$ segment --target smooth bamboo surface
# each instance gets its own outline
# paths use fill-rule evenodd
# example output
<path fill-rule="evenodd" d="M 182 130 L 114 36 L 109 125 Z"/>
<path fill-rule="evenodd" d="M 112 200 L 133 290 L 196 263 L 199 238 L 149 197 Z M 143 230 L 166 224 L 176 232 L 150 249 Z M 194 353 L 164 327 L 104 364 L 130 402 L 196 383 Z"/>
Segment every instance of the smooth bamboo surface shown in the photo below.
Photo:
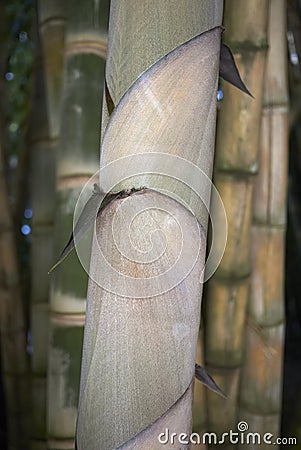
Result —
<path fill-rule="evenodd" d="M 144 430 L 132 440 L 118 448 L 121 450 L 161 450 L 163 445 L 168 448 L 166 444 L 171 448 L 178 444 L 178 439 L 182 432 L 188 436 L 191 429 L 191 413 L 192 393 L 193 389 L 192 384 L 189 387 L 178 401 L 160 420 L 155 422 L 149 427 Z M 169 429 L 172 429 L 177 436 L 172 443 Z M 161 441 L 157 438 L 163 433 L 165 433 L 161 437 Z M 185 439 L 187 442 L 187 436 Z"/>
<path fill-rule="evenodd" d="M 228 236 L 224 256 L 215 274 L 209 282 L 208 295 L 206 299 L 205 340 L 205 360 L 212 374 L 217 374 L 217 381 L 229 399 L 225 401 L 208 393 L 208 430 L 223 433 L 236 428 L 238 413 L 238 407 L 240 372 L 244 356 L 244 346 L 245 324 L 250 285 L 250 275 L 252 268 L 252 253 L 251 255 L 254 176 L 258 170 L 258 155 L 264 75 L 267 46 L 267 31 L 269 0 L 262 1 L 246 2 L 242 0 L 226 0 L 224 15 L 224 41 L 232 49 L 241 77 L 255 98 L 251 98 L 227 83 L 222 84 L 223 94 L 218 119 L 214 181 L 224 202 L 228 223 Z"/>
<path fill-rule="evenodd" d="M 248 278 L 244 278 L 234 282 L 230 280 L 228 284 L 224 280 L 220 281 L 217 277 L 208 285 L 208 296 L 210 299 L 212 310 L 216 311 L 215 320 L 206 324 L 206 334 L 207 364 L 214 366 L 218 360 L 220 365 L 229 368 L 235 368 L 239 366 L 243 358 L 245 318 L 245 311 L 248 300 L 249 286 L 250 282 Z M 232 327 L 235 322 L 236 328 Z"/>
<path fill-rule="evenodd" d="M 252 210 L 253 184 L 252 178 L 247 176 L 245 177 L 238 173 L 234 173 L 218 172 L 217 170 L 214 181 L 217 188 L 222 198 L 225 209 L 228 222 L 228 227 L 227 242 L 224 254 L 220 264 L 217 270 L 216 277 L 223 279 L 232 279 L 234 280 L 243 278 L 249 275 L 251 270 L 251 256 L 250 252 L 251 240 Z"/>
<path fill-rule="evenodd" d="M 192 188 L 200 189 L 202 201 L 208 206 L 211 188 L 210 178 L 212 173 L 216 112 L 216 99 L 207 92 L 216 92 L 217 84 L 216 74 L 219 62 L 219 44 L 221 29 L 217 27 L 189 41 L 183 47 L 179 47 L 160 60 L 141 76 L 122 98 L 114 112 L 103 138 L 101 154 L 101 187 L 106 192 L 113 181 L 117 180 L 113 187 L 116 192 L 123 189 L 138 188 L 144 186 L 165 190 L 191 208 L 203 227 L 207 229 L 208 212 Z M 118 168 L 118 174 L 114 172 L 113 162 L 125 158 Z M 138 176 L 134 174 L 138 169 L 142 173 Z M 103 169 L 110 164 L 113 169 Z M 204 70 L 204 64 L 208 65 L 208 69 Z M 202 82 L 198 81 L 202 73 Z M 195 169 L 192 165 L 202 170 Z"/>
<path fill-rule="evenodd" d="M 174 418 L 177 422 L 177 402 L 191 384 L 193 377 L 200 315 L 201 285 L 199 281 L 204 262 L 205 236 L 192 214 L 173 199 L 153 191 L 146 191 L 112 202 L 98 218 L 96 226 L 97 240 L 107 259 L 109 255 L 116 271 L 125 272 L 126 278 L 130 277 L 133 290 L 132 296 L 123 296 L 114 292 L 115 284 L 110 271 L 103 266 L 97 247 L 92 254 L 91 277 L 88 294 L 88 302 L 81 379 L 81 386 L 77 432 L 78 449 L 97 449 L 101 438 L 103 450 L 120 446 L 126 443 L 175 406 Z M 115 233 L 115 242 L 111 237 L 111 226 L 120 210 L 121 220 L 126 228 L 126 217 L 137 217 L 137 211 L 142 211 L 141 218 L 131 222 L 131 233 L 133 249 L 142 248 L 141 263 L 125 264 L 124 256 L 118 252 L 124 235 Z M 196 261 L 189 274 L 179 283 L 179 268 L 173 267 L 173 262 L 178 258 L 189 263 L 192 252 L 196 255 Z M 158 231 L 152 240 L 152 255 L 160 255 L 163 241 L 167 249 L 159 259 L 148 263 L 148 239 L 155 222 Z M 185 431 L 191 427 L 191 410 L 185 422 L 181 419 L 180 423 Z M 181 229 L 191 230 L 185 239 L 185 251 L 179 235 Z M 102 279 L 109 284 L 111 292 L 101 287 Z M 176 286 L 168 290 L 169 282 L 175 280 Z M 200 246 L 200 251 L 195 253 L 196 241 Z M 157 295 L 151 294 L 150 288 L 156 289 Z"/>
<path fill-rule="evenodd" d="M 284 328 L 283 324 L 262 328 L 258 327 L 250 322 L 246 329 L 246 352 L 242 378 L 241 382 L 240 403 L 243 408 L 261 414 L 274 414 L 280 411 L 281 404 L 282 378 L 282 357 L 284 332 Z"/>
<path fill-rule="evenodd" d="M 272 106 L 266 97 L 262 115 L 260 150 L 260 157 L 259 162 L 260 168 L 254 190 L 254 222 L 261 224 L 271 224 L 282 227 L 285 223 L 286 219 L 286 209 L 282 206 L 286 203 L 287 171 L 287 154 L 279 155 L 281 149 L 286 148 L 288 140 L 287 105 L 287 98 L 283 97 L 282 104 Z"/>
<path fill-rule="evenodd" d="M 285 237 L 283 228 L 267 226 L 253 226 L 253 241 L 252 245 L 253 263 L 254 268 L 251 279 L 251 298 L 249 306 L 249 313 L 259 326 L 272 326 L 282 322 L 284 318 L 284 251 Z M 271 264 L 266 263 L 271 260 Z"/>
<path fill-rule="evenodd" d="M 186 2 L 182 0 L 172 0 L 165 2 L 154 0 L 151 4 L 145 0 L 121 0 L 111 2 L 111 14 L 109 34 L 110 47 L 107 60 L 106 78 L 111 96 L 115 105 L 119 102 L 122 96 L 138 76 L 163 56 L 198 34 L 221 24 L 222 16 L 223 0 L 205 1 L 190 0 L 188 8 Z"/>
<path fill-rule="evenodd" d="M 177 183 L 157 176 L 169 165 L 168 160 L 162 167 L 156 153 L 162 152 L 175 158 L 180 156 L 193 162 L 210 176 L 212 167 L 216 107 L 215 99 L 219 50 L 219 30 L 208 36 L 207 45 L 203 47 L 195 40 L 179 51 L 177 46 L 205 30 L 221 23 L 222 2 L 191 1 L 188 10 L 186 2 L 126 1 L 111 1 L 110 29 L 106 78 L 110 95 L 115 107 L 104 133 L 101 151 L 101 168 L 123 156 L 143 154 L 148 162 L 148 169 L 155 173 L 155 178 L 132 176 L 130 180 L 124 181 L 139 166 L 134 157 L 122 166 L 115 190 L 143 186 L 161 188 L 168 196 L 148 191 L 131 195 L 127 202 L 135 211 L 139 203 L 143 207 L 149 197 L 156 200 L 156 209 L 175 206 L 174 214 L 188 221 L 188 210 L 168 197 L 173 194 L 190 205 L 194 211 L 197 203 L 190 200 L 191 193 Z M 97 448 L 100 438 L 104 449 L 122 445 L 126 448 L 140 448 L 139 434 L 132 440 L 137 433 L 144 433 L 155 420 L 162 425 L 165 417 L 173 410 L 172 425 L 176 426 L 180 418 L 183 430 L 191 427 L 191 398 L 183 421 L 178 401 L 191 384 L 194 368 L 201 292 L 193 281 L 195 274 L 200 268 L 198 259 L 195 267 L 182 282 L 169 292 L 144 299 L 112 294 L 100 288 L 92 279 L 101 274 L 94 244 L 91 268 L 93 275 L 89 286 L 77 435 L 77 448 Z M 113 250 L 113 239 L 105 238 L 110 264 L 132 277 L 140 276 L 143 281 L 149 270 L 148 264 L 143 268 L 122 259 Z M 174 254 L 179 242 L 169 222 L 158 215 L 155 228 L 164 230 L 170 254 Z M 122 200 L 117 200 L 106 208 L 102 223 L 97 226 L 97 233 L 105 237 L 111 227 L 110 223 Z M 138 241 L 144 241 L 154 225 L 146 210 L 145 218 L 133 234 Z M 117 284 L 110 282 L 123 292 L 130 287 L 138 297 L 147 295 L 151 287 L 145 279 L 145 288 L 135 289 L 135 282 L 121 281 Z M 183 174 L 194 178 L 184 165 L 173 163 L 173 175 Z M 112 178 L 101 173 L 101 188 L 107 191 Z M 119 232 L 127 242 L 126 225 L 119 222 Z M 102 271 L 102 279 L 111 281 L 109 274 Z M 101 413 L 96 408 L 100 400 L 103 406 Z M 164 265 L 158 267 L 161 271 L 169 262 L 164 260 Z M 188 239 L 187 248 L 191 249 L 192 241 Z M 174 53 L 162 57 L 175 48 Z M 100 370 L 102 383 L 98 384 Z M 202 124 L 207 125 L 202 133 Z M 105 102 L 104 111 L 109 110 Z M 202 249 L 200 258 L 204 257 Z"/>

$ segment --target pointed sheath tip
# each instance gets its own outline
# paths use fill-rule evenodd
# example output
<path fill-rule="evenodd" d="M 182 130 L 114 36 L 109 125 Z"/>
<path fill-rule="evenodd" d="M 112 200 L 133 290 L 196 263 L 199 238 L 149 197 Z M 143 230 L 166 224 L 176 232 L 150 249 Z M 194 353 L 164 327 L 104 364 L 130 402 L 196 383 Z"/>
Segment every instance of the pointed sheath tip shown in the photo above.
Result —
<path fill-rule="evenodd" d="M 72 233 L 71 234 L 67 244 L 64 249 L 56 263 L 48 270 L 48 275 L 57 267 L 58 267 L 75 247 L 75 238 L 78 242 L 95 221 L 95 219 L 106 206 L 113 200 L 119 197 L 121 198 L 129 196 L 137 192 L 142 191 L 146 189 L 145 187 L 133 188 L 127 191 L 120 191 L 116 193 L 109 193 L 104 196 L 104 198 L 101 198 L 101 192 L 99 187 L 97 183 L 94 183 L 92 195 L 91 196 L 85 205 L 76 224 Z"/>
<path fill-rule="evenodd" d="M 48 275 L 52 273 L 56 267 L 60 264 L 60 261 L 58 261 L 49 269 L 48 274 Z"/>
<path fill-rule="evenodd" d="M 246 88 L 246 89 L 245 93 L 251 97 L 251 98 L 255 100 L 255 98 L 253 94 Z"/>
<path fill-rule="evenodd" d="M 74 245 L 73 232 L 72 234 L 71 244 L 70 246 L 69 242 L 63 251 L 60 257 L 54 265 L 49 269 L 48 274 L 48 275 L 56 269 L 64 260 L 67 257 L 74 247 Z"/>
<path fill-rule="evenodd" d="M 99 213 L 99 204 L 98 200 L 100 195 L 100 189 L 97 183 L 94 183 L 93 188 L 92 195 L 86 203 L 75 226 L 75 227 L 70 236 L 68 242 L 56 263 L 48 270 L 48 276 L 56 267 L 60 265 L 63 260 L 68 256 L 75 246 L 75 237 L 82 239 L 79 235 L 83 235 L 93 224 L 93 219 L 86 221 L 86 216 L 92 212 L 92 218 L 97 215 L 97 210 Z M 91 208 L 91 203 L 92 205 L 92 211 Z"/>
<path fill-rule="evenodd" d="M 221 47 L 220 58 L 220 71 L 219 73 L 220 77 L 237 88 L 251 97 L 255 99 L 251 92 L 250 92 L 241 78 L 240 74 L 230 47 L 222 43 Z"/>
<path fill-rule="evenodd" d="M 56 269 L 64 260 L 67 257 L 74 247 L 74 244 L 73 233 L 72 233 L 68 243 L 64 249 L 58 260 L 55 263 L 49 270 L 48 273 L 48 275 Z"/>
<path fill-rule="evenodd" d="M 201 366 L 197 364 L 195 364 L 195 376 L 198 381 L 199 381 L 211 390 L 216 393 L 222 397 L 226 399 L 228 398 L 218 386 L 214 380 L 205 369 Z"/>

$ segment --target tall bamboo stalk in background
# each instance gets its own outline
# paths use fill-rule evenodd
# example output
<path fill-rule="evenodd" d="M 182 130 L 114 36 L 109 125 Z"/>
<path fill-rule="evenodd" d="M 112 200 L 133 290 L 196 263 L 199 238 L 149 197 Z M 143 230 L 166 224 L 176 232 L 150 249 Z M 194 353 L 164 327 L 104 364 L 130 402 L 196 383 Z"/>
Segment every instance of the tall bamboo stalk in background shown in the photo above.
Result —
<path fill-rule="evenodd" d="M 246 309 L 249 291 L 251 264 L 251 237 L 252 207 L 254 176 L 258 169 L 258 152 L 264 72 L 267 43 L 268 0 L 256 0 L 249 2 L 242 0 L 226 0 L 224 13 L 225 39 L 233 51 L 242 78 L 256 99 L 249 98 L 228 84 L 223 87 L 224 97 L 219 115 L 217 135 L 215 170 L 215 182 L 225 206 L 228 222 L 228 238 L 224 256 L 216 273 L 209 283 L 206 304 L 206 315 L 205 326 L 206 340 L 205 358 L 208 369 L 224 392 L 230 397 L 226 400 L 208 392 L 208 430 L 220 433 L 236 428 L 238 413 L 238 401 L 240 369 L 243 362 Z"/>
<path fill-rule="evenodd" d="M 55 237 L 55 254 L 58 256 L 68 239 L 73 226 L 73 213 L 77 198 L 83 185 L 98 168 L 99 154 L 99 137 L 101 114 L 101 104 L 105 54 L 106 50 L 106 39 L 108 2 L 95 0 L 83 0 L 76 2 L 68 0 L 65 55 L 65 66 L 60 133 L 57 157 L 57 165 Z M 67 448 L 74 449 L 74 439 L 78 397 L 82 340 L 86 299 L 87 277 L 74 252 L 69 258 L 68 262 L 51 275 L 50 330 L 50 339 L 48 377 L 48 448 L 52 449 Z"/>
<path fill-rule="evenodd" d="M 35 93 L 33 101 L 31 131 L 30 135 L 31 143 L 31 171 L 32 175 L 31 198 L 33 213 L 32 229 L 31 266 L 31 317 L 32 351 L 31 367 L 32 375 L 32 426 L 31 433 L 33 449 L 42 447 L 46 448 L 46 389 L 48 321 L 48 288 L 48 281 L 44 273 L 51 258 L 52 237 L 51 232 L 52 214 L 54 210 L 53 193 L 50 188 L 54 186 L 54 155 L 48 146 L 48 129 L 44 83 L 41 57 L 36 56 L 35 81 Z"/>
<path fill-rule="evenodd" d="M 25 309 L 22 299 L 17 253 L 16 239 L 8 189 L 5 150 L 4 130 L 5 126 L 4 117 L 5 99 L 4 70 L 5 54 L 4 35 L 5 25 L 4 2 L 0 4 L 0 39 L 2 44 L 0 50 L 0 92 L 1 96 L 0 113 L 0 206 L 1 210 L 0 227 L 0 325 L 1 360 L 2 379 L 4 387 L 5 403 L 1 407 L 6 418 L 7 433 L 6 440 L 9 450 L 19 448 L 28 449 L 28 433 L 30 406 L 29 402 L 28 363 L 26 348 L 26 332 Z"/>
<path fill-rule="evenodd" d="M 49 309 L 49 280 L 47 273 L 53 259 L 53 228 L 55 205 L 55 154 L 58 138 L 63 61 L 64 33 L 65 23 L 63 2 L 41 0 L 38 5 L 39 9 L 39 32 L 40 38 L 37 38 L 37 48 L 35 82 L 35 93 L 32 112 L 31 139 L 31 198 L 33 213 L 33 228 L 31 254 L 31 323 L 33 351 L 32 356 L 32 428 L 31 432 L 33 449 L 46 449 L 46 387 Z"/>
<path fill-rule="evenodd" d="M 96 223 L 96 236 L 109 262 L 121 278 L 115 282 L 113 273 L 101 263 L 95 240 L 92 254 L 81 380 L 77 436 L 78 450 L 99 449 L 100 442 L 103 450 L 117 447 L 147 449 L 162 448 L 157 436 L 168 427 L 172 432 L 189 432 L 191 425 L 191 406 L 196 344 L 199 322 L 201 287 L 198 281 L 204 256 L 204 235 L 198 236 L 189 211 L 170 197 L 145 189 L 126 198 L 117 198 L 101 214 Z M 106 192 L 145 186 L 173 195 L 192 207 L 205 230 L 207 226 L 207 214 L 203 209 L 195 210 L 197 202 L 187 187 L 172 178 L 158 175 L 172 167 L 171 176 L 188 178 L 188 185 L 196 181 L 197 176 L 184 160 L 192 161 L 210 177 L 213 158 L 216 105 L 216 86 L 219 57 L 220 31 L 217 27 L 204 37 L 199 37 L 182 47 L 177 47 L 197 34 L 221 24 L 222 12 L 222 1 L 173 0 L 168 2 L 139 0 L 112 0 L 111 5 L 109 46 L 106 75 L 108 94 L 116 107 L 104 133 L 101 152 L 101 188 Z M 157 275 L 168 270 L 179 250 L 180 267 L 189 262 L 197 242 L 202 247 L 192 271 L 169 290 L 168 285 L 175 273 L 171 273 L 159 281 Z M 103 169 L 109 162 L 140 153 L 146 157 L 141 167 L 139 157 L 132 156 L 106 175 Z M 182 254 L 179 245 L 182 241 L 174 221 L 175 216 L 183 234 L 189 230 Z M 159 229 L 159 233 L 152 241 L 151 255 L 155 257 L 152 264 L 146 264 L 149 251 L 149 236 Z M 145 175 L 128 177 L 138 171 L 156 173 L 155 177 Z M 157 264 L 156 258 L 166 244 L 166 251 Z M 104 103 L 104 117 L 108 113 L 110 104 Z M 155 62 L 136 82 L 132 84 L 139 75 Z M 113 178 L 119 186 L 108 185 Z M 162 232 L 167 241 L 161 241 Z M 166 53 L 177 49 L 165 58 Z"/>
<path fill-rule="evenodd" d="M 248 422 L 251 430 L 263 433 L 270 432 L 276 437 L 279 433 L 281 414 L 282 388 L 282 366 L 284 331 L 284 271 L 287 167 L 288 149 L 288 127 L 287 123 L 288 107 L 287 75 L 286 26 L 286 6 L 284 0 L 272 0 L 269 18 L 269 47 L 267 63 L 267 74 L 265 80 L 261 131 L 259 172 L 254 193 L 254 218 L 252 238 L 252 255 L 253 267 L 246 334 L 246 352 L 240 394 L 240 418 Z M 263 448 L 259 445 L 253 448 Z"/>

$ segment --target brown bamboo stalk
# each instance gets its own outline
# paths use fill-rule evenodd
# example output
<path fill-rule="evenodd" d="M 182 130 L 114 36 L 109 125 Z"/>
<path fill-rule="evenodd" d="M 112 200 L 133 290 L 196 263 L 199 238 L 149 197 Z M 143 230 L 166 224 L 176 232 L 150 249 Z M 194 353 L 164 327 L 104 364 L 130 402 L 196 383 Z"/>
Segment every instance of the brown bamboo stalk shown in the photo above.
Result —
<path fill-rule="evenodd" d="M 286 41 L 286 6 L 284 0 L 273 0 L 271 4 L 269 18 L 269 49 L 267 63 L 267 74 L 265 82 L 260 148 L 260 158 L 259 173 L 254 194 L 254 214 L 252 252 L 253 268 L 251 283 L 245 363 L 243 368 L 240 398 L 240 417 L 248 416 L 250 429 L 257 427 L 256 431 L 273 433 L 275 438 L 279 436 L 280 430 L 282 391 L 282 367 L 284 336 L 284 270 L 287 168 L 288 146 L 288 119 L 287 64 Z M 269 420 L 268 425 L 264 419 L 259 423 L 259 416 Z"/>
<path fill-rule="evenodd" d="M 208 429 L 220 434 L 231 429 L 235 430 L 238 416 L 238 403 L 240 368 L 243 363 L 245 322 L 251 266 L 251 234 L 253 187 L 254 177 L 258 168 L 258 151 L 264 72 L 267 43 L 267 24 L 269 1 L 226 0 L 224 14 L 225 40 L 232 50 L 242 78 L 256 99 L 252 99 L 231 86 L 223 84 L 224 97 L 220 109 L 218 122 L 215 167 L 215 182 L 224 203 L 228 221 L 228 240 L 223 258 L 217 271 L 209 283 L 206 307 L 205 334 L 206 338 L 205 360 L 209 371 L 216 379 L 224 393 L 230 397 L 226 400 L 215 396 L 208 392 Z"/>

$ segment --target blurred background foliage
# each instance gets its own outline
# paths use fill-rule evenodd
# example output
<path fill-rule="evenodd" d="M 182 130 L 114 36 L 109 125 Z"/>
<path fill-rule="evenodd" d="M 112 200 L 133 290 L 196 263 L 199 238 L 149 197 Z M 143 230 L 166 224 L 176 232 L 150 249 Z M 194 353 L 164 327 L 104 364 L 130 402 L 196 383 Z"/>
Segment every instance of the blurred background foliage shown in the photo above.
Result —
<path fill-rule="evenodd" d="M 5 72 L 5 85 L 6 95 L 5 115 L 4 119 L 6 124 L 7 156 L 10 168 L 15 169 L 18 163 L 22 147 L 30 110 L 30 100 L 32 81 L 34 57 L 34 48 L 32 27 L 33 23 L 33 5 L 31 0 L 20 1 L 5 2 L 5 64 L 4 68 Z"/>
<path fill-rule="evenodd" d="M 27 359 L 30 353 L 30 332 L 28 300 L 29 286 L 29 267 L 32 211 L 30 205 L 28 182 L 30 177 L 28 169 L 29 155 L 29 148 L 27 144 L 28 130 L 30 116 L 35 54 L 33 34 L 34 6 L 32 0 L 16 0 L 12 1 L 3 1 L 0 6 L 1 36 L 0 66 L 1 70 L 0 95 L 1 99 L 0 114 L 0 127 L 2 152 L 1 171 L 1 176 L 5 178 L 7 189 L 7 203 L 11 217 L 8 222 L 12 221 L 12 229 L 14 237 L 21 282 L 21 292 L 26 320 L 26 328 L 28 332 Z M 7 400 L 4 395 L 4 355 L 1 354 L 1 391 L 0 433 L 0 449 L 8 449 L 7 428 Z M 6 285 L 5 268 L 1 267 L 1 287 Z M 3 327 L 3 319 L 5 300 L 2 293 L 0 301 L 2 308 L 1 322 Z M 2 211 L 6 211 L 2 204 Z"/>
<path fill-rule="evenodd" d="M 30 220 L 32 216 L 28 191 L 29 171 L 29 148 L 27 144 L 29 122 L 30 117 L 35 54 L 34 33 L 33 29 L 35 9 L 32 0 L 15 0 L 3 2 L 3 8 L 4 22 L 2 46 L 3 64 L 1 100 L 2 98 L 2 112 L 3 134 L 2 141 L 4 148 L 5 163 L 7 168 L 6 175 L 9 193 L 9 200 L 16 229 L 16 235 L 19 251 L 20 262 L 24 270 L 24 264 L 28 261 L 28 255 L 30 239 Z M 23 270 L 21 274 L 25 275 Z"/>

